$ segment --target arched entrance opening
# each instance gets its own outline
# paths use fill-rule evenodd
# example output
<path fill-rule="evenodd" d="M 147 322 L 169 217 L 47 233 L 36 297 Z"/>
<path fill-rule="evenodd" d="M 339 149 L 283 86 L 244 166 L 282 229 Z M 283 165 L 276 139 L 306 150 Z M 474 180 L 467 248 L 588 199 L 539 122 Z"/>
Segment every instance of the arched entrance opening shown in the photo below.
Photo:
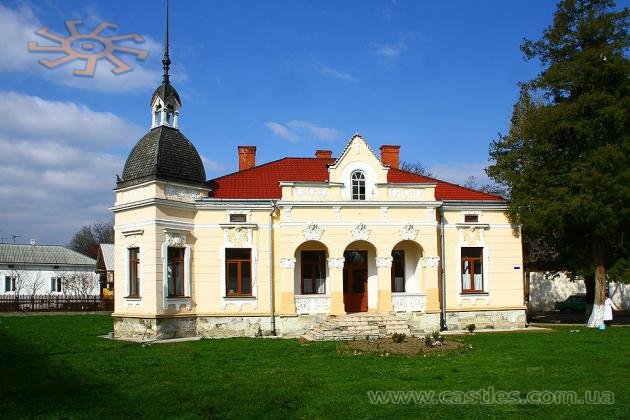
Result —
<path fill-rule="evenodd" d="M 348 245 L 344 252 L 343 284 L 344 304 L 346 313 L 361 312 L 367 312 L 370 306 L 375 306 L 378 294 L 377 285 L 375 260 L 376 254 L 376 250 L 374 246 L 368 242 L 364 241 L 355 241 Z"/>
<path fill-rule="evenodd" d="M 422 266 L 423 248 L 417 243 L 410 240 L 406 240 L 398 243 L 392 249 L 392 274 L 391 272 L 392 282 L 391 287 L 392 293 L 417 293 L 425 291 L 425 286 L 423 283 Z"/>
<path fill-rule="evenodd" d="M 301 295 L 326 295 L 330 289 L 328 282 L 328 271 L 327 267 L 328 249 L 324 244 L 318 241 L 307 241 L 297 247 L 294 256 L 296 261 L 294 273 L 294 289 L 296 294 Z"/>

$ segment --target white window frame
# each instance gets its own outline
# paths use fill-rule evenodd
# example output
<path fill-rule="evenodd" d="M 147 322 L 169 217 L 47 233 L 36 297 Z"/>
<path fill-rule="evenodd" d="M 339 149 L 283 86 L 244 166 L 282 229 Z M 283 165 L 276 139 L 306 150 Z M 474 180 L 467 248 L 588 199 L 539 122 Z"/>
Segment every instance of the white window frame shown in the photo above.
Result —
<path fill-rule="evenodd" d="M 15 293 L 16 291 L 16 287 L 17 277 L 9 275 L 4 276 L 4 293 Z M 7 283 L 7 279 L 9 279 L 9 290 L 6 289 Z"/>

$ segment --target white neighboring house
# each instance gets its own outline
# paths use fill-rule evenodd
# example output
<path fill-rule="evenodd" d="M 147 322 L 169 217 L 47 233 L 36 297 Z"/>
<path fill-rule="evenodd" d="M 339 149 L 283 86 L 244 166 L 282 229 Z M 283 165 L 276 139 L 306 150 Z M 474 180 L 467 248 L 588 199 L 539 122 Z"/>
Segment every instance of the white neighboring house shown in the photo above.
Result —
<path fill-rule="evenodd" d="M 37 245 L 33 243 L 28 245 L 18 244 L 0 244 L 0 294 L 37 295 L 57 294 L 81 296 L 90 295 L 99 295 L 99 285 L 98 276 L 95 272 L 96 260 L 58 245 Z"/>

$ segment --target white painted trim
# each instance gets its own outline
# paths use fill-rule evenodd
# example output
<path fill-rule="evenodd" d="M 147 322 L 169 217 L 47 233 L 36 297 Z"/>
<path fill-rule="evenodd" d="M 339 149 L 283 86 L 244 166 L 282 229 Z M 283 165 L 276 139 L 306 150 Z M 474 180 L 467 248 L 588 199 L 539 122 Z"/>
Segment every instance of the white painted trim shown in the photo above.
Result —
<path fill-rule="evenodd" d="M 458 305 L 462 306 L 462 300 L 468 298 L 482 297 L 485 293 L 487 298 L 490 292 L 488 285 L 489 286 L 490 281 L 489 258 L 490 251 L 483 234 L 484 229 L 480 227 L 479 238 L 476 244 L 466 243 L 464 239 L 464 233 L 460 231 L 458 242 L 456 249 L 455 262 L 456 260 L 455 270 L 458 294 Z M 461 266 L 461 249 L 464 247 L 478 247 L 482 248 L 483 264 L 482 272 L 483 278 L 483 293 L 477 294 L 463 293 L 462 289 Z"/>
<path fill-rule="evenodd" d="M 191 266 L 190 262 L 191 246 L 187 243 L 183 246 L 184 250 L 184 297 L 168 297 L 168 272 L 167 268 L 168 264 L 168 252 L 169 242 L 168 239 L 161 245 L 163 276 L 162 274 L 163 290 L 163 309 L 166 311 L 169 305 L 174 304 L 177 310 L 182 305 L 186 305 L 187 310 L 191 310 L 191 300 L 192 296 L 191 283 Z M 183 236 L 186 238 L 187 234 Z"/>
<path fill-rule="evenodd" d="M 249 238 L 249 243 L 245 246 L 235 246 L 228 244 L 226 240 L 224 240 L 224 244 L 219 248 L 220 274 L 221 294 L 219 304 L 221 310 L 225 311 L 228 304 L 233 304 L 238 306 L 238 310 L 242 312 L 243 305 L 248 304 L 252 305 L 253 309 L 257 309 L 258 304 L 257 283 L 258 248 L 253 245 L 253 231 Z M 252 297 L 228 297 L 226 288 L 225 253 L 226 248 L 251 249 L 251 265 Z"/>

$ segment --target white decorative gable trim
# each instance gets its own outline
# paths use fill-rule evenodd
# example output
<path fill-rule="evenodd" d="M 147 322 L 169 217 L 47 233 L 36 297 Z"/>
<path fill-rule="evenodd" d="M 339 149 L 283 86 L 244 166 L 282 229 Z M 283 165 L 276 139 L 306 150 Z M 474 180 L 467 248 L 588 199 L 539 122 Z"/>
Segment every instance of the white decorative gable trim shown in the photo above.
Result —
<path fill-rule="evenodd" d="M 484 231 L 490 228 L 488 224 L 456 224 L 459 231 L 460 237 L 460 244 L 463 246 L 485 246 Z"/>
<path fill-rule="evenodd" d="M 177 247 L 181 248 L 185 247 L 186 243 L 186 237 L 189 231 L 185 230 L 175 229 L 169 228 L 165 228 L 164 230 L 166 238 L 166 243 L 168 247 Z"/>
<path fill-rule="evenodd" d="M 376 258 L 375 256 L 376 265 L 377 267 L 386 268 L 391 268 L 393 260 L 393 257 L 389 256 L 381 257 L 383 256 L 377 256 Z"/>
<path fill-rule="evenodd" d="M 250 224 L 222 224 L 221 227 L 223 229 L 224 237 L 224 246 L 228 248 L 251 247 L 253 243 L 253 231 L 258 226 Z"/>
<path fill-rule="evenodd" d="M 312 223 L 311 222 L 303 231 L 303 235 L 305 240 L 320 240 L 320 239 L 323 234 L 324 230 L 318 224 Z"/>
<path fill-rule="evenodd" d="M 177 185 L 167 184 L 165 188 L 165 195 L 167 199 L 190 200 L 198 200 L 203 199 L 205 195 L 201 191 Z"/>
<path fill-rule="evenodd" d="M 400 233 L 400 237 L 404 240 L 415 240 L 417 236 L 418 232 L 418 231 L 417 227 L 416 229 L 413 224 L 406 224 L 401 228 Z"/>
<path fill-rule="evenodd" d="M 282 257 L 280 260 L 280 267 L 284 269 L 288 269 L 293 270 L 295 267 L 296 262 L 296 258 L 290 257 Z"/>
<path fill-rule="evenodd" d="M 367 240 L 371 232 L 368 228 L 364 223 L 358 223 L 351 231 L 352 235 L 355 240 Z"/>
<path fill-rule="evenodd" d="M 143 229 L 135 229 L 133 230 L 123 231 L 122 233 L 125 237 L 125 246 L 128 250 L 128 248 L 137 248 L 141 246 L 141 237 L 143 234 Z"/>

